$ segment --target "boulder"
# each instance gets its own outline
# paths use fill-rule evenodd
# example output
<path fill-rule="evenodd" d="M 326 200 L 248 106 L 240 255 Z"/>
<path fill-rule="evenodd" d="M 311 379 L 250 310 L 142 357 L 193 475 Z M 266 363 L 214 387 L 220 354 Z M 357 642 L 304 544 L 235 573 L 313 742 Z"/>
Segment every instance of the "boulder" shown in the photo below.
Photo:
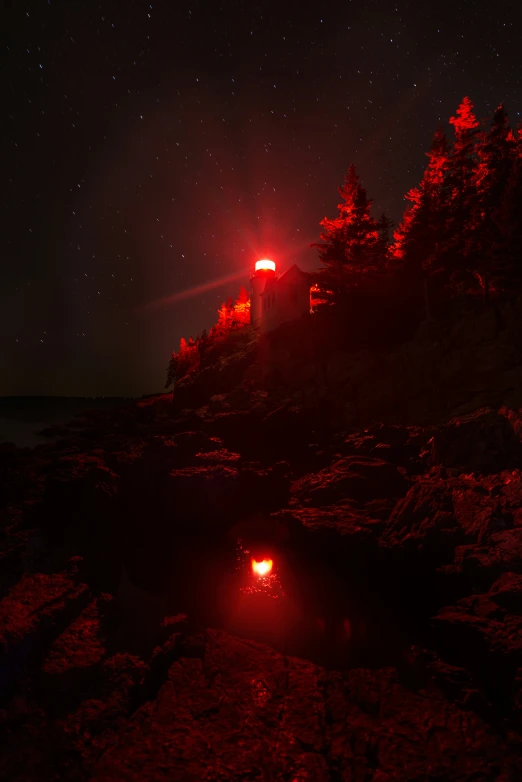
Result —
<path fill-rule="evenodd" d="M 197 453 L 216 450 L 216 448 L 223 445 L 223 441 L 218 438 L 210 436 L 201 431 L 185 431 L 174 435 L 172 441 L 179 450 L 183 459 L 194 456 Z"/>
<path fill-rule="evenodd" d="M 385 525 L 382 520 L 372 515 L 369 510 L 354 503 L 346 501 L 320 507 L 296 507 L 278 512 L 277 517 L 294 531 L 294 538 L 300 541 L 300 545 L 304 547 L 308 546 L 314 548 L 321 545 L 334 550 L 346 544 L 347 548 L 360 551 L 362 546 L 376 547 L 378 539 Z"/>
<path fill-rule="evenodd" d="M 244 507 L 252 511 L 262 510 L 268 513 L 288 504 L 290 484 L 290 468 L 287 462 L 280 462 L 268 467 L 263 467 L 250 463 L 243 464 L 240 474 L 241 489 Z"/>
<path fill-rule="evenodd" d="M 207 466 L 189 467 L 170 471 L 168 479 L 168 492 L 172 499 L 172 507 L 179 524 L 184 525 L 187 532 L 190 528 L 194 529 L 195 523 L 200 529 L 202 525 L 213 526 L 231 518 L 237 517 L 241 511 L 239 473 L 235 467 L 216 464 Z"/>
<path fill-rule="evenodd" d="M 426 445 L 433 433 L 433 428 L 410 427 L 387 424 L 376 424 L 360 432 L 350 434 L 337 444 L 337 452 L 344 456 L 353 455 L 365 455 L 380 459 L 405 468 L 408 474 L 419 474 L 425 470 L 426 454 L 424 453 Z"/>
<path fill-rule="evenodd" d="M 455 517 L 451 487 L 448 483 L 435 479 L 424 479 L 414 484 L 404 498 L 399 501 L 391 514 L 380 542 L 386 547 L 399 547 L 417 552 L 421 551 L 432 560 L 440 564 L 451 561 L 455 546 L 464 540 L 464 534 Z"/>
<path fill-rule="evenodd" d="M 471 479 L 465 479 L 461 481 L 451 481 L 452 489 L 453 508 L 456 519 L 468 538 L 481 543 L 485 542 L 494 534 L 509 528 L 513 526 L 513 516 L 504 510 L 501 503 L 493 492 L 489 491 L 482 481 L 475 481 Z"/>
<path fill-rule="evenodd" d="M 520 462 L 521 452 L 520 442 L 509 420 L 498 412 L 486 409 L 453 420 L 438 429 L 432 439 L 432 464 L 458 469 L 463 472 L 490 473 L 499 472 Z"/>
<path fill-rule="evenodd" d="M 260 419 L 250 411 L 231 411 L 227 412 L 218 412 L 212 415 L 207 415 L 202 421 L 201 427 L 203 432 L 212 437 L 217 437 L 223 440 L 227 448 L 247 454 L 252 452 L 256 453 L 262 445 L 262 431 Z"/>
<path fill-rule="evenodd" d="M 469 544 L 456 547 L 454 555 L 454 566 L 465 578 L 468 584 L 468 588 L 476 591 L 489 590 L 493 584 L 504 572 L 522 574 L 522 527 L 493 534 L 485 545 Z"/>
<path fill-rule="evenodd" d="M 433 624 L 438 635 L 439 642 L 447 655 L 471 672 L 474 680 L 490 702 L 492 712 L 488 715 L 491 720 L 495 709 L 504 713 L 515 707 L 515 702 L 518 692 L 515 682 L 517 672 L 522 666 L 522 616 L 509 613 L 505 610 L 493 599 L 493 595 L 478 594 L 459 600 L 456 605 L 443 607 L 433 619 Z"/>
<path fill-rule="evenodd" d="M 265 416 L 262 423 L 263 427 L 264 443 L 266 448 L 295 456 L 303 446 L 308 443 L 314 427 L 310 414 L 303 406 L 292 404 L 291 400 L 287 400 Z"/>
<path fill-rule="evenodd" d="M 490 599 L 513 614 L 522 615 L 522 574 L 518 573 L 506 572 L 501 575 L 492 586 L 489 593 Z"/>
<path fill-rule="evenodd" d="M 22 674 L 27 666 L 31 664 L 43 654 L 55 635 L 81 612 L 89 600 L 89 590 L 85 584 L 77 584 L 68 574 L 58 574 L 48 575 L 39 573 L 24 576 L 0 603 L 0 692 L 3 696 Z"/>
<path fill-rule="evenodd" d="M 465 715 L 435 692 L 412 692 L 401 685 L 393 668 L 373 670 L 356 669 L 343 673 L 329 672 L 311 663 L 285 656 L 253 641 L 236 639 L 223 632 L 210 630 L 201 635 L 197 649 L 173 662 L 154 702 L 142 706 L 132 717 L 116 743 L 102 756 L 91 777 L 92 782 L 145 778 L 150 780 L 251 779 L 307 779 L 327 782 L 331 778 L 411 782 L 424 778 L 443 779 L 452 782 L 466 778 L 497 780 L 515 778 L 521 767 L 515 753 L 471 711 Z"/>
<path fill-rule="evenodd" d="M 350 499 L 363 502 L 381 498 L 395 498 L 403 496 L 407 492 L 409 484 L 405 476 L 396 466 L 379 459 L 355 456 L 342 458 L 335 461 L 330 466 L 316 473 L 309 474 L 298 480 L 291 486 L 292 504 L 306 505 L 318 507 Z"/>
<path fill-rule="evenodd" d="M 216 394 L 211 396 L 208 402 L 208 409 L 212 412 L 224 412 L 232 409 L 231 403 L 227 401 L 227 394 Z"/>

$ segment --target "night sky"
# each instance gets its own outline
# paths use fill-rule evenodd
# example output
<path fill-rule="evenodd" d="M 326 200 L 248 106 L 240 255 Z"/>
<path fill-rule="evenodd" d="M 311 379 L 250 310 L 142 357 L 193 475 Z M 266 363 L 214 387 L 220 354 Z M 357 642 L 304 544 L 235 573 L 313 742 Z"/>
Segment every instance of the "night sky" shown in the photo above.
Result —
<path fill-rule="evenodd" d="M 65 0 L 15 0 L 3 4 L 2 29 L 4 34 L 2 151 L 8 167 L 4 181 L 0 300 L 0 394 L 135 395 L 162 390 L 170 352 L 186 337 L 212 325 L 222 298 L 237 294 L 255 259 L 268 254 L 282 270 L 293 261 L 308 269 L 318 268 L 317 256 L 308 245 L 318 239 L 320 219 L 336 214 L 337 192 L 349 164 L 354 161 L 378 214 L 383 210 L 396 220 L 402 215 L 404 193 L 418 182 L 426 162 L 424 154 L 439 121 L 447 122 L 464 95 L 470 95 L 481 118 L 504 99 L 514 125 L 522 108 L 522 6 L 518 3 L 388 1 L 344 2 L 176 2 Z"/>

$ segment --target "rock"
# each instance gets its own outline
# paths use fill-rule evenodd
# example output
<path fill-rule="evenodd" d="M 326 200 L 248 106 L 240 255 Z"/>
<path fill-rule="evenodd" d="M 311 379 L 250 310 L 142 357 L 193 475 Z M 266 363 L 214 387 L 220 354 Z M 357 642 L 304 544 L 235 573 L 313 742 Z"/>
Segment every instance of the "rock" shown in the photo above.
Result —
<path fill-rule="evenodd" d="M 77 705 L 80 693 L 86 692 L 89 688 L 94 686 L 99 675 L 101 664 L 106 655 L 106 629 L 102 626 L 107 604 L 113 599 L 108 594 L 90 602 L 79 615 L 51 644 L 41 666 L 38 687 L 39 698 L 53 714 L 69 710 Z"/>
<path fill-rule="evenodd" d="M 263 420 L 263 430 L 266 448 L 277 448 L 282 452 L 295 454 L 305 444 L 309 442 L 313 427 L 309 412 L 302 406 L 296 405 L 288 400 L 267 414 Z"/>
<path fill-rule="evenodd" d="M 506 656 L 514 655 L 518 657 L 522 656 L 522 618 L 509 614 L 492 600 L 489 595 L 474 595 L 459 600 L 457 605 L 444 607 L 434 619 L 438 627 L 444 626 L 443 631 L 447 640 L 451 639 L 453 648 L 458 650 L 459 655 L 463 660 L 473 648 L 478 656 L 485 645 Z"/>
<path fill-rule="evenodd" d="M 51 645 L 42 666 L 43 673 L 53 677 L 58 677 L 67 670 L 89 668 L 98 664 L 103 658 L 106 652 L 101 629 L 100 605 L 104 600 L 111 601 L 111 596 L 107 595 L 106 597 L 92 601 Z"/>
<path fill-rule="evenodd" d="M 422 552 L 432 560 L 440 564 L 450 561 L 456 545 L 464 539 L 464 534 L 455 517 L 451 489 L 446 483 L 436 480 L 422 480 L 412 486 L 405 497 L 398 502 L 389 519 L 381 540 L 382 544 L 387 547 L 399 547 L 418 552 Z"/>
<path fill-rule="evenodd" d="M 231 404 L 227 401 L 227 394 L 216 394 L 211 396 L 208 402 L 208 409 L 212 412 L 221 412 L 230 411 L 232 408 Z"/>
<path fill-rule="evenodd" d="M 498 412 L 508 418 L 519 440 L 522 440 L 522 408 L 515 410 L 511 409 L 507 407 L 503 407 Z"/>
<path fill-rule="evenodd" d="M 116 744 L 104 754 L 93 771 L 92 781 L 149 779 L 197 780 L 204 779 L 311 779 L 328 781 L 334 772 L 339 779 L 399 780 L 409 782 L 425 777 L 428 763 L 430 778 L 455 782 L 471 776 L 499 781 L 501 773 L 516 775 L 521 767 L 515 755 L 471 711 L 464 714 L 435 693 L 414 693 L 401 686 L 393 669 L 368 670 L 356 669 L 343 674 L 330 672 L 304 661 L 287 657 L 255 642 L 236 639 L 222 632 L 209 630 L 203 635 L 201 651 L 173 663 L 154 703 L 145 704 L 135 713 Z"/>
<path fill-rule="evenodd" d="M 441 659 L 436 653 L 424 651 L 424 660 L 427 671 L 433 679 L 436 685 L 453 700 L 461 703 L 465 697 L 467 692 L 473 689 L 474 685 L 472 676 L 466 668 L 449 663 Z"/>
<path fill-rule="evenodd" d="M 270 512 L 278 509 L 288 503 L 290 486 L 290 468 L 287 462 L 280 462 L 269 467 L 263 468 L 246 463 L 242 467 L 240 474 L 241 491 L 243 498 L 243 506 L 251 511 L 261 511 Z"/>
<path fill-rule="evenodd" d="M 216 450 L 199 452 L 195 454 L 195 459 L 198 463 L 205 464 L 214 464 L 218 463 L 223 464 L 231 464 L 229 465 L 238 464 L 241 460 L 241 455 L 223 448 L 219 448 Z"/>
<path fill-rule="evenodd" d="M 208 455 L 208 461 L 230 461 L 229 453 L 224 447 L 223 439 L 216 437 L 212 437 L 200 430 L 179 432 L 171 436 L 155 436 L 149 445 L 149 449 L 154 450 L 154 458 L 157 463 L 157 469 L 160 473 L 163 467 L 178 467 L 199 466 Z M 216 455 L 220 453 L 224 456 L 222 460 Z M 146 454 L 146 459 L 150 454 Z M 214 454 L 213 458 L 210 454 Z"/>
<path fill-rule="evenodd" d="M 491 780 L 510 782 L 522 775 L 516 764 L 522 745 L 515 732 L 522 726 L 522 497 L 519 329 L 509 337 L 489 314 L 473 316 L 452 335 L 453 321 L 424 324 L 415 338 L 380 355 L 376 349 L 357 355 L 318 339 L 313 350 L 292 325 L 298 356 L 280 336 L 264 341 L 248 384 L 240 381 L 253 357 L 218 355 L 214 366 L 181 382 L 176 398 L 151 398 L 125 410 L 84 416 L 87 424 L 74 443 L 48 444 L 34 451 L 0 448 L 0 565 L 8 575 L 0 583 L 9 592 L 0 605 L 0 621 L 10 629 L 1 663 L 8 685 L 0 712 L 1 730 L 10 743 L 0 762 L 0 776 L 13 779 L 164 778 L 254 779 Z M 284 608 L 277 614 L 275 593 L 270 593 L 266 617 L 260 609 L 265 596 L 247 561 L 257 549 L 270 550 Z M 222 632 L 200 629 L 215 621 L 312 658 L 347 670 L 335 672 Z M 84 555 L 85 594 L 73 592 L 80 576 L 51 573 L 73 554 Z M 199 628 L 164 627 L 163 616 L 185 610 Z M 250 579 L 246 587 L 260 600 L 242 601 L 240 561 Z M 471 411 L 475 405 L 507 404 L 510 398 L 514 409 Z M 248 548 L 244 562 L 233 545 L 238 536 Z M 27 576 L 14 586 L 22 568 L 47 571 Z M 116 599 L 104 598 L 107 582 Z M 461 414 L 446 424 L 454 409 Z"/>
<path fill-rule="evenodd" d="M 102 515 L 111 503 L 111 499 L 115 496 L 118 476 L 107 467 L 100 453 L 77 453 L 79 454 L 61 456 L 52 472 L 47 477 L 43 499 L 49 523 L 53 525 L 70 523 L 71 517 L 86 513 L 96 515 Z"/>
<path fill-rule="evenodd" d="M 451 421 L 437 431 L 432 440 L 432 463 L 458 469 L 463 472 L 491 473 L 500 471 L 519 462 L 521 454 L 520 442 L 513 429 L 512 425 L 506 417 L 492 410 L 480 410 L 472 414 Z"/>
<path fill-rule="evenodd" d="M 367 457 L 346 457 L 333 462 L 331 466 L 318 472 L 307 475 L 295 482 L 291 488 L 292 504 L 311 505 L 318 507 L 350 499 L 363 502 L 378 498 L 395 498 L 405 495 L 409 483 L 397 467 L 381 460 Z"/>
<path fill-rule="evenodd" d="M 239 451 L 243 455 L 247 455 L 253 452 L 257 455 L 263 446 L 263 439 L 261 421 L 257 416 L 250 411 L 232 411 L 230 412 L 219 412 L 202 420 L 202 431 L 208 435 L 220 438 L 225 442 L 227 447 L 235 451 Z"/>
<path fill-rule="evenodd" d="M 218 464 L 209 466 L 189 467 L 170 471 L 168 480 L 170 497 L 178 510 L 179 517 L 184 520 L 187 531 L 195 522 L 200 527 L 204 524 L 212 526 L 238 516 L 241 511 L 239 473 L 237 469 L 233 467 Z"/>
<path fill-rule="evenodd" d="M 317 508 L 309 507 L 280 511 L 278 517 L 295 530 L 296 526 L 301 527 L 300 534 L 296 531 L 295 536 L 302 540 L 301 545 L 317 546 L 321 539 L 325 545 L 328 541 L 334 547 L 346 544 L 350 546 L 369 544 L 376 546 L 377 540 L 385 525 L 383 521 L 370 515 L 364 508 L 360 508 L 355 503 L 343 502 Z"/>
<path fill-rule="evenodd" d="M 490 480 L 487 484 L 491 493 L 497 496 L 503 513 L 506 518 L 511 517 L 513 526 L 519 527 L 522 526 L 522 472 L 519 470 L 510 470 L 504 472 Z"/>
<path fill-rule="evenodd" d="M 522 574 L 507 572 L 502 574 L 492 586 L 489 593 L 491 600 L 504 608 L 512 614 L 522 615 Z"/>
<path fill-rule="evenodd" d="M 487 595 L 474 595 L 460 600 L 456 605 L 443 608 L 433 619 L 434 626 L 441 639 L 444 650 L 456 661 L 471 671 L 475 680 L 498 708 L 504 711 L 516 692 L 514 684 L 517 671 L 522 665 L 522 617 L 508 613 Z"/>
<path fill-rule="evenodd" d="M 184 408 L 175 416 L 172 422 L 172 426 L 175 431 L 179 432 L 194 431 L 198 430 L 201 424 L 201 418 L 197 413 L 195 409 L 189 408 Z"/>
<path fill-rule="evenodd" d="M 475 345 L 479 342 L 489 342 L 495 339 L 498 331 L 498 322 L 493 308 L 485 308 L 483 311 L 472 317 L 461 318 L 454 323 L 451 334 L 452 339 L 459 347 Z"/>
<path fill-rule="evenodd" d="M 78 554 L 85 557 L 92 585 L 102 590 L 109 590 L 114 587 L 119 569 L 119 563 L 117 550 L 118 534 L 114 521 L 120 478 L 106 463 L 102 448 L 92 452 L 54 455 L 53 464 L 45 476 L 44 488 L 39 502 L 24 507 L 24 520 L 28 527 L 35 526 L 35 516 L 47 547 L 53 550 L 53 556 L 48 569 L 57 570 L 63 568 L 68 557 Z"/>
<path fill-rule="evenodd" d="M 470 588 L 478 591 L 490 589 L 495 581 L 505 572 L 522 574 L 522 527 L 493 534 L 487 544 L 483 546 L 473 545 L 458 546 L 455 550 L 454 561 L 456 567 L 465 577 Z"/>
<path fill-rule="evenodd" d="M 65 574 L 32 574 L 23 577 L 0 603 L 0 691 L 3 695 L 23 673 L 25 668 L 42 654 L 54 636 L 84 608 L 89 599 L 89 590 L 85 584 L 76 584 L 72 578 Z"/>
<path fill-rule="evenodd" d="M 465 480 L 460 483 L 456 481 L 452 482 L 453 487 L 452 494 L 455 517 L 468 538 L 475 540 L 479 543 L 485 542 L 495 533 L 513 526 L 511 515 L 504 512 L 501 504 L 497 499 L 480 481 Z"/>
<path fill-rule="evenodd" d="M 337 445 L 336 451 L 342 456 L 355 455 L 365 455 L 380 459 L 405 468 L 408 474 L 417 474 L 425 470 L 425 455 L 423 451 L 434 430 L 426 428 L 379 424 L 366 428 L 363 433 L 358 432 L 350 435 Z"/>

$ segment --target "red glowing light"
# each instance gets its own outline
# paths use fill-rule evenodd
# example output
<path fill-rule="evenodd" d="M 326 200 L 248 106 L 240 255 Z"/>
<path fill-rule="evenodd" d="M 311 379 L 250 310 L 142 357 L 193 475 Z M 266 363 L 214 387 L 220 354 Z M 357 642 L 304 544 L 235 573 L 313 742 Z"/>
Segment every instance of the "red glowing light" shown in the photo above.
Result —
<path fill-rule="evenodd" d="M 255 262 L 255 271 L 264 270 L 270 270 L 275 272 L 275 262 L 267 259 L 263 259 Z"/>
<path fill-rule="evenodd" d="M 259 576 L 265 576 L 269 574 L 272 570 L 273 562 L 271 559 L 265 559 L 260 561 L 252 560 L 252 569 L 253 573 Z"/>

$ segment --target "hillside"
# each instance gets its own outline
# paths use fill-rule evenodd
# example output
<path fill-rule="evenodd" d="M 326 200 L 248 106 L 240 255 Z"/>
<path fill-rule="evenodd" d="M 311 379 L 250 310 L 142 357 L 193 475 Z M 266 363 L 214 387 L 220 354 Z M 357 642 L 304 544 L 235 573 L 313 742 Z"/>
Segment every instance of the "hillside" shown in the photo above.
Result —
<path fill-rule="evenodd" d="M 171 394 L 147 398 L 128 408 L 82 417 L 59 441 L 32 450 L 1 446 L 2 542 L 0 614 L 1 728 L 7 748 L 0 761 L 2 776 L 15 780 L 254 779 L 373 780 L 515 780 L 520 774 L 522 726 L 522 301 L 485 308 L 480 304 L 421 325 L 412 334 L 363 322 L 357 312 L 341 326 L 329 320 L 305 319 L 260 338 L 247 328 L 236 333 L 197 371 L 180 380 Z M 250 558 L 273 558 L 274 571 L 260 580 L 250 570 Z"/>

